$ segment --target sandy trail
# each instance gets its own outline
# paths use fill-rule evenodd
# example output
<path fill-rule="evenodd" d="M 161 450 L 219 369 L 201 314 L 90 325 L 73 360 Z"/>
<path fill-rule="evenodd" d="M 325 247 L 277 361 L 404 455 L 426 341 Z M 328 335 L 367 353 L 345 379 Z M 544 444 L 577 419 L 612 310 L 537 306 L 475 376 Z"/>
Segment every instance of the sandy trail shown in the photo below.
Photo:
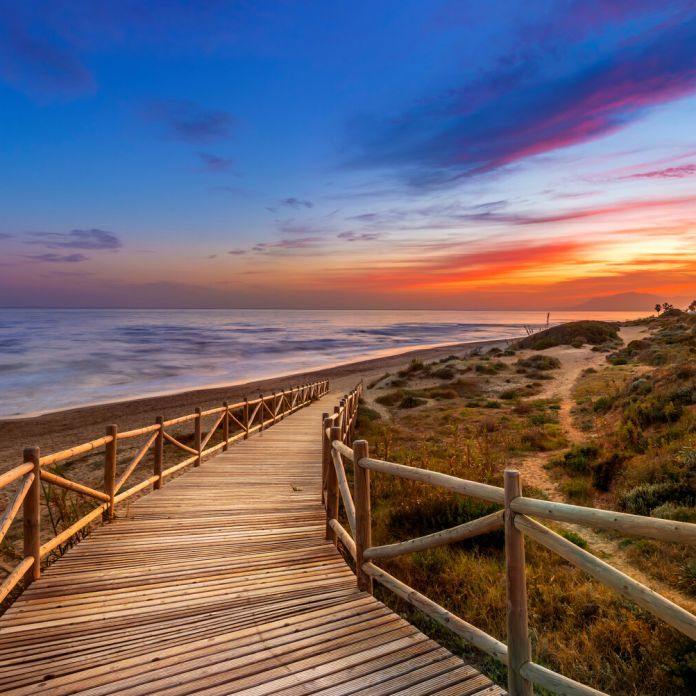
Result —
<path fill-rule="evenodd" d="M 578 350 L 567 345 L 545 350 L 544 354 L 559 358 L 562 368 L 555 379 L 547 384 L 535 398 L 556 398 L 560 400 L 559 420 L 562 430 L 572 445 L 588 441 L 588 435 L 575 427 L 571 413 L 573 402 L 571 391 L 583 370 L 590 367 L 598 368 L 605 364 L 605 354 L 592 351 L 588 346 Z M 649 576 L 629 558 L 616 540 L 610 538 L 603 533 L 580 525 L 559 523 L 555 526 L 571 530 L 582 536 L 588 543 L 588 550 L 617 569 L 692 612 L 696 612 L 696 601 L 668 585 Z M 563 495 L 545 467 L 555 453 L 534 453 L 516 460 L 515 465 L 521 470 L 524 483 L 539 489 L 552 501 L 565 502 Z M 621 327 L 620 335 L 625 344 L 642 337 L 649 332 L 643 327 Z"/>

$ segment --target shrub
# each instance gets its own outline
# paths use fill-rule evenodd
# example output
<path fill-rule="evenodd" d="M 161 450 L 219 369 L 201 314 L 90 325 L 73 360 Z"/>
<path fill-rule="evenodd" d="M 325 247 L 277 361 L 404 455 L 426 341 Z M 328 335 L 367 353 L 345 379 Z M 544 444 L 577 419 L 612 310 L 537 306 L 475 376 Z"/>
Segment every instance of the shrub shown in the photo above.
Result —
<path fill-rule="evenodd" d="M 442 367 L 437 369 L 432 373 L 434 377 L 444 380 L 452 380 L 455 376 L 455 371 L 450 367 Z"/>
<path fill-rule="evenodd" d="M 405 395 L 398 405 L 398 409 L 409 409 L 417 407 L 426 404 L 427 402 L 426 400 L 412 395 Z"/>
<path fill-rule="evenodd" d="M 606 396 L 602 396 L 594 401 L 593 406 L 593 411 L 601 414 L 605 414 L 611 410 L 613 403 L 613 399 Z"/>
<path fill-rule="evenodd" d="M 597 458 L 599 454 L 599 447 L 594 444 L 586 444 L 582 445 L 574 446 L 571 450 L 565 453 L 560 463 L 566 471 L 576 474 L 591 474 L 591 465 Z"/>
<path fill-rule="evenodd" d="M 540 371 L 544 371 L 561 368 L 561 361 L 554 357 L 538 354 L 517 360 L 517 365 L 523 368 L 527 368 Z"/>
<path fill-rule="evenodd" d="M 583 478 L 577 477 L 569 480 L 561 485 L 561 490 L 568 499 L 578 503 L 584 503 L 592 501 L 593 493 L 590 482 Z"/>
<path fill-rule="evenodd" d="M 672 503 L 666 503 L 655 508 L 651 512 L 651 516 L 663 519 L 679 521 L 683 522 L 696 523 L 696 507 L 678 506 Z"/>
<path fill-rule="evenodd" d="M 417 359 L 412 359 L 408 367 L 398 372 L 398 375 L 402 377 L 412 375 L 419 372 L 423 372 L 426 368 L 426 367 L 422 361 Z"/>
<path fill-rule="evenodd" d="M 653 510 L 667 503 L 691 506 L 696 506 L 696 492 L 689 484 L 669 481 L 657 483 L 642 483 L 627 491 L 621 492 L 618 497 L 619 506 L 624 510 L 633 514 L 650 515 Z"/>
<path fill-rule="evenodd" d="M 625 461 L 624 457 L 620 454 L 615 452 L 608 457 L 592 465 L 592 484 L 598 490 L 606 492 L 610 489 L 611 484 Z"/>
<path fill-rule="evenodd" d="M 496 505 L 463 496 L 443 496 L 436 493 L 430 493 L 424 498 L 417 496 L 400 498 L 389 511 L 386 526 L 389 535 L 396 539 L 406 539 L 429 534 L 462 524 L 495 512 L 499 509 Z M 504 548 L 504 533 L 500 530 L 452 546 L 480 546 L 498 548 Z"/>
<path fill-rule="evenodd" d="M 395 390 L 379 396 L 374 401 L 380 404 L 387 406 L 394 406 L 400 402 L 404 397 L 403 391 L 399 390 Z"/>
<path fill-rule="evenodd" d="M 600 345 L 608 342 L 611 343 L 620 344 L 620 339 L 618 333 L 618 324 L 599 321 L 585 320 L 562 324 L 528 336 L 517 343 L 518 347 L 540 350 L 559 345 L 570 345 L 579 338 L 584 338 L 586 342 L 592 345 Z"/>

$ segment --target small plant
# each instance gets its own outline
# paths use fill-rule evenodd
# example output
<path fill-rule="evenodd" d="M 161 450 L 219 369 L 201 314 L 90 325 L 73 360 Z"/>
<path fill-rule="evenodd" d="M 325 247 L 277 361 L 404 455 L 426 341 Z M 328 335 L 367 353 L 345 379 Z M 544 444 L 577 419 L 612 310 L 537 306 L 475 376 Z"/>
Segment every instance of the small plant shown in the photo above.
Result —
<path fill-rule="evenodd" d="M 589 543 L 581 535 L 571 530 L 562 529 L 559 533 L 563 537 L 577 546 L 583 549 L 587 549 Z"/>
<path fill-rule="evenodd" d="M 540 371 L 546 371 L 561 368 L 561 361 L 554 357 L 538 354 L 517 360 L 517 365 L 521 368 L 525 368 Z"/>
<path fill-rule="evenodd" d="M 398 405 L 398 408 L 403 409 L 409 409 L 424 405 L 428 402 L 424 399 L 411 395 L 407 395 L 402 398 Z"/>

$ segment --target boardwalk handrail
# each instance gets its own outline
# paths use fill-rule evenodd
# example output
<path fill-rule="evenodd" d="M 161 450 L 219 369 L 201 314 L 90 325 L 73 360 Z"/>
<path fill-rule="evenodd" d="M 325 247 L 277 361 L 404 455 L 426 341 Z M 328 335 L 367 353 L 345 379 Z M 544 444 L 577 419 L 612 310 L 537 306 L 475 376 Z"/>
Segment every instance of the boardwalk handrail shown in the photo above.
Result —
<path fill-rule="evenodd" d="M 23 508 L 23 558 L 0 585 L 0 603 L 23 578 L 26 586 L 41 576 L 41 560 L 100 516 L 106 521 L 113 519 L 115 506 L 152 485 L 155 490 L 161 488 L 168 477 L 190 465 L 199 466 L 203 458 L 228 448 L 230 444 L 271 426 L 288 415 L 326 394 L 329 389 L 329 380 L 322 380 L 231 404 L 225 402 L 222 406 L 203 411 L 197 407 L 194 413 L 166 420 L 158 416 L 155 424 L 119 433 L 116 425 L 108 425 L 105 436 L 42 457 L 38 447 L 25 448 L 23 463 L 0 475 L 0 490 L 17 483 L 16 491 L 0 517 L 0 543 L 4 539 L 19 511 Z M 100 502 L 98 506 L 44 543 L 41 539 L 41 482 L 95 499 Z M 104 491 L 71 480 L 46 468 L 99 449 L 104 451 Z M 145 436 L 145 440 L 117 478 L 118 442 Z M 123 487 L 154 445 L 152 475 L 122 491 Z M 193 422 L 193 446 L 186 445 L 165 429 Z M 192 456 L 163 469 L 165 443 Z M 216 415 L 204 436 L 202 430 L 202 420 Z M 208 444 L 217 432 L 221 440 L 213 445 Z"/>
<path fill-rule="evenodd" d="M 602 692 L 557 673 L 533 662 L 528 628 L 524 536 L 528 536 L 691 638 L 696 640 L 696 616 L 534 520 L 530 516 L 616 531 L 635 536 L 696 545 L 696 524 L 666 520 L 522 497 L 519 470 L 506 469 L 502 488 L 411 466 L 370 458 L 368 444 L 365 440 L 354 441 L 351 449 L 347 444 L 354 432 L 361 389 L 359 384 L 335 409 L 333 416 L 324 415 L 322 422 L 322 452 L 325 477 L 326 539 L 340 542 L 355 561 L 358 587 L 371 593 L 373 579 L 481 650 L 508 666 L 508 691 L 510 696 L 533 696 L 532 684 L 536 684 L 558 694 L 570 696 L 608 696 Z M 507 645 L 458 617 L 377 566 L 373 561 L 437 547 L 500 529 L 505 529 L 505 560 L 507 607 Z M 392 544 L 371 546 L 370 470 L 443 488 L 449 491 L 500 504 L 499 511 L 443 531 Z M 355 503 L 346 484 L 343 457 L 353 463 Z M 339 490 L 351 531 L 347 531 L 339 521 L 338 506 Z M 348 509 L 354 503 L 353 521 Z M 351 430 L 343 426 L 344 421 L 351 423 Z"/>

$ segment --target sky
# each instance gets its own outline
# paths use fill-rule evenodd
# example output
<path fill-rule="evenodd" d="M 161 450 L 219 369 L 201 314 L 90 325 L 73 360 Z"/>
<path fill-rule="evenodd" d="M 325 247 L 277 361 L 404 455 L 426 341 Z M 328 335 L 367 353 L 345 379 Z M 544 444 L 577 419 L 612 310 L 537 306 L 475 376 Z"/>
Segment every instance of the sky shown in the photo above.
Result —
<path fill-rule="evenodd" d="M 152 307 L 542 309 L 574 308 L 594 299 L 634 293 L 688 304 L 696 291 L 696 0 L 490 0 L 254 1 L 0 0 L 0 307 Z"/>

